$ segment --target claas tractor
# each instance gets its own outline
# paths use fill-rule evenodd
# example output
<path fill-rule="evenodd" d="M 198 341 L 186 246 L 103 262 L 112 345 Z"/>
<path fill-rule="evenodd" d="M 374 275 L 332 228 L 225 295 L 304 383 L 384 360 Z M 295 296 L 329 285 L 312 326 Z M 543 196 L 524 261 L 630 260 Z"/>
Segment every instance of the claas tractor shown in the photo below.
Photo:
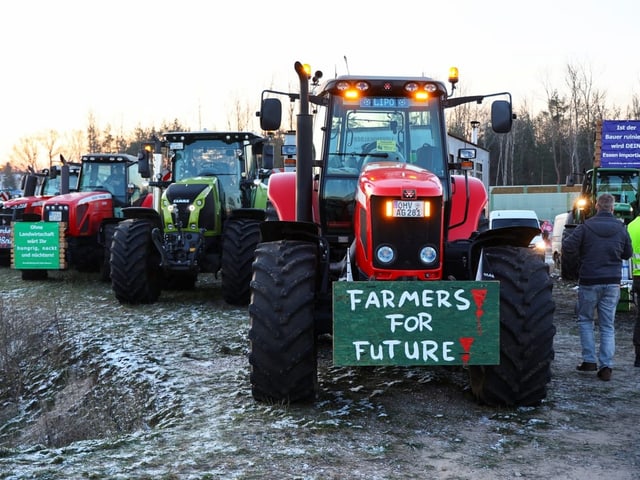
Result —
<path fill-rule="evenodd" d="M 47 198 L 42 207 L 42 220 L 32 219 L 18 226 L 20 231 L 14 234 L 13 251 L 12 255 L 14 268 L 21 270 L 23 280 L 32 280 L 46 278 L 48 270 L 63 270 L 72 268 L 79 271 L 92 272 L 100 272 L 101 278 L 105 281 L 109 279 L 109 249 L 116 224 L 122 220 L 122 207 L 140 204 L 145 201 L 148 191 L 144 181 L 138 171 L 137 165 L 138 157 L 127 154 L 92 153 L 81 156 L 81 164 L 76 190 Z M 41 222 L 58 225 L 59 243 L 56 249 L 59 255 L 55 262 L 38 262 L 38 258 L 47 258 L 46 252 L 40 252 L 27 238 L 29 229 L 48 230 L 51 225 L 43 226 Z M 53 249 L 54 245 L 47 245 L 41 248 Z M 20 236 L 25 236 L 24 244 L 20 240 Z"/>
<path fill-rule="evenodd" d="M 283 96 L 299 104 L 296 133 L 297 171 L 272 174 L 268 184 L 268 197 L 278 218 L 261 224 L 261 240 L 256 249 L 251 286 L 249 345 L 250 382 L 253 398 L 267 403 L 314 401 L 318 391 L 318 338 L 331 335 L 334 366 L 454 366 L 468 370 L 471 390 L 478 402 L 491 405 L 534 406 L 546 398 L 553 356 L 554 308 L 548 265 L 527 246 L 540 229 L 521 227 L 486 230 L 487 192 L 481 180 L 469 175 L 476 149 L 467 147 L 451 154 L 447 151 L 445 110 L 469 102 L 481 102 L 487 97 L 499 97 L 491 104 L 491 125 L 497 133 L 508 133 L 513 121 L 510 93 L 460 97 L 453 97 L 458 71 L 452 68 L 450 95 L 444 82 L 422 77 L 340 76 L 320 84 L 321 74 L 296 61 L 295 68 L 300 84 L 299 92 L 263 91 L 259 114 L 262 130 L 273 131 L 280 129 Z"/>
<path fill-rule="evenodd" d="M 42 217 L 42 208 L 45 201 L 53 196 L 68 192 L 71 185 L 75 188 L 80 169 L 80 163 L 66 162 L 61 155 L 62 165 L 54 165 L 49 169 L 36 170 L 30 167 L 27 174 L 22 177 L 22 196 L 10 199 L 0 203 L 0 265 L 10 265 L 12 232 L 11 227 L 12 222 L 21 221 L 39 221 Z"/>
<path fill-rule="evenodd" d="M 266 204 L 266 187 L 261 181 L 261 169 L 259 164 L 265 139 L 250 132 L 224 131 L 201 131 L 197 132 L 169 132 L 153 143 L 153 151 L 147 160 L 147 168 L 159 173 L 162 163 L 171 162 L 171 180 L 165 181 L 157 180 L 149 184 L 159 192 L 153 196 L 159 201 L 149 208 L 124 208 L 125 221 L 119 224 L 115 232 L 111 253 L 111 272 L 112 288 L 118 301 L 123 304 L 154 303 L 163 289 L 189 289 L 194 287 L 200 273 L 221 273 L 221 286 L 223 299 L 230 304 L 247 304 L 249 300 L 249 286 L 254 250 L 259 238 L 259 224 L 264 220 Z M 158 177 L 157 173 L 151 173 L 151 177 Z"/>

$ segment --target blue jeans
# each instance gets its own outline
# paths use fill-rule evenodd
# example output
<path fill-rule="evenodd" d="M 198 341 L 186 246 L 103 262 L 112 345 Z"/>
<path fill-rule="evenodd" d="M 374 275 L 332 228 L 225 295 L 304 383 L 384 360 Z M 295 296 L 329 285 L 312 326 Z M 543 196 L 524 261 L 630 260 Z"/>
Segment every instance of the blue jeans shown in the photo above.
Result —
<path fill-rule="evenodd" d="M 615 349 L 615 335 L 614 326 L 615 314 L 620 295 L 620 284 L 609 284 L 607 285 L 580 285 L 578 293 L 578 324 L 584 362 L 598 363 L 599 368 L 606 367 L 612 368 Z M 600 341 L 598 354 L 596 355 L 594 325 L 594 315 L 597 310 L 598 316 L 598 326 Z"/>

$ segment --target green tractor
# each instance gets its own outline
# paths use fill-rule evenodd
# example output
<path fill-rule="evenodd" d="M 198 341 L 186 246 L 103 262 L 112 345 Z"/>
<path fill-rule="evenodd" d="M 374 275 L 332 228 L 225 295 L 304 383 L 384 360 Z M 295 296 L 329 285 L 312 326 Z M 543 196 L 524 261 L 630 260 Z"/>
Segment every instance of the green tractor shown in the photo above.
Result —
<path fill-rule="evenodd" d="M 140 167 L 152 180 L 149 186 L 153 188 L 153 208 L 135 207 L 123 209 L 125 220 L 118 224 L 113 236 L 110 261 L 112 288 L 120 304 L 154 303 L 158 299 L 162 289 L 189 289 L 194 287 L 199 273 L 221 273 L 222 295 L 227 303 L 235 305 L 248 304 L 250 296 L 251 265 L 254 258 L 254 250 L 260 238 L 260 224 L 264 221 L 267 200 L 266 186 L 262 181 L 268 174 L 273 165 L 261 165 L 262 149 L 266 139 L 252 133 L 238 132 L 199 131 L 195 132 L 168 132 L 163 139 L 144 146 L 147 153 L 140 154 Z M 170 161 L 170 179 L 162 180 L 161 173 L 163 160 Z M 153 148 L 153 165 L 149 163 Z"/>
<path fill-rule="evenodd" d="M 615 201 L 613 214 L 627 225 L 639 214 L 638 191 L 640 187 L 640 169 L 628 167 L 595 167 L 582 174 L 583 178 L 581 192 L 568 213 L 563 233 L 563 238 L 571 234 L 577 225 L 584 223 L 587 219 L 596 214 L 595 206 L 598 196 L 604 193 L 613 194 Z M 579 258 L 562 253 L 560 257 L 562 279 L 573 281 L 578 279 Z M 573 187 L 573 182 L 569 181 L 568 185 Z"/>

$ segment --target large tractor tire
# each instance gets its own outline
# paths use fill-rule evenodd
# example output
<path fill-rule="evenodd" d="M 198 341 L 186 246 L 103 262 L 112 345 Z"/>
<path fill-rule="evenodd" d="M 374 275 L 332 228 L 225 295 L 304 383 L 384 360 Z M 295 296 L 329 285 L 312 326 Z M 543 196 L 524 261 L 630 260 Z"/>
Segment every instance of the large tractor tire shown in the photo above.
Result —
<path fill-rule="evenodd" d="M 111 249 L 110 263 L 112 288 L 118 301 L 122 304 L 147 304 L 156 302 L 161 292 L 162 271 L 160 265 L 160 257 L 152 241 L 151 233 L 152 227 L 150 223 L 144 220 L 136 219 L 128 219 L 119 223 L 114 233 Z"/>
<path fill-rule="evenodd" d="M 570 255 L 563 250 L 561 250 L 560 261 L 560 270 L 562 279 L 568 281 L 577 281 L 579 276 L 579 267 L 580 263 L 579 254 L 577 253 Z M 562 240 L 571 235 L 576 227 L 576 225 L 566 225 L 564 229 L 563 228 Z"/>
<path fill-rule="evenodd" d="M 111 279 L 110 270 L 111 269 L 110 265 L 111 245 L 117 224 L 105 224 L 104 231 L 104 244 L 103 259 L 102 264 L 100 270 L 100 277 L 102 281 L 107 282 Z"/>
<path fill-rule="evenodd" d="M 250 298 L 250 285 L 252 274 L 252 264 L 255 257 L 255 250 L 260 240 L 260 221 L 252 219 L 240 218 L 229 218 L 225 223 L 223 235 L 221 269 L 221 283 L 223 299 L 230 305 L 248 305 Z"/>
<path fill-rule="evenodd" d="M 485 272 L 491 273 L 494 279 L 500 281 L 500 364 L 488 366 L 469 366 L 472 393 L 480 403 L 495 406 L 537 406 L 546 398 L 548 385 L 551 379 L 551 363 L 554 357 L 553 342 L 556 329 L 553 323 L 555 304 L 552 298 L 552 283 L 547 266 L 538 254 L 528 248 L 522 247 L 500 246 L 485 249 L 483 254 Z"/>
<path fill-rule="evenodd" d="M 313 311 L 314 305 L 317 261 L 317 246 L 313 243 L 301 241 L 279 241 L 259 244 L 256 250 L 256 257 L 253 268 L 252 293 L 249 309 L 250 319 L 249 339 L 250 343 L 249 361 L 251 366 L 250 379 L 254 400 L 267 402 L 298 402 L 314 400 L 317 390 L 317 350 Z"/>

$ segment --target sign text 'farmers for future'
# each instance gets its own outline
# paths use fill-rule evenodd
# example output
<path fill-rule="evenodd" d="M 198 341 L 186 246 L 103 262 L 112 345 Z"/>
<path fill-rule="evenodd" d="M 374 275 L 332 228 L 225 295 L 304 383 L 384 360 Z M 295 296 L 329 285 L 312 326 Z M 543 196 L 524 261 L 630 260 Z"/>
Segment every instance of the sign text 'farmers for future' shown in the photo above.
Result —
<path fill-rule="evenodd" d="M 334 365 L 491 365 L 499 363 L 499 282 L 454 281 L 428 282 L 401 281 L 397 282 L 334 282 L 334 312 Z"/>

